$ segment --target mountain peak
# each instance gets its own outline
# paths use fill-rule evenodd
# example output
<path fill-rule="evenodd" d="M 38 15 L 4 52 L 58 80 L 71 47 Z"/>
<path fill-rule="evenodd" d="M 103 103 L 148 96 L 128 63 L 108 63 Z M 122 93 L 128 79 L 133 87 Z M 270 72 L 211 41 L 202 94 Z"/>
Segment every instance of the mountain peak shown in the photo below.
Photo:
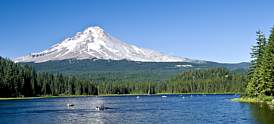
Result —
<path fill-rule="evenodd" d="M 89 27 L 84 30 L 84 33 L 89 33 L 100 34 L 104 34 L 104 31 L 101 27 L 97 26 L 92 26 L 94 27 Z"/>
<path fill-rule="evenodd" d="M 171 56 L 167 55 L 151 50 L 138 47 L 137 46 L 128 44 L 107 34 L 102 28 L 98 26 L 93 26 L 95 27 L 90 27 L 86 28 L 83 32 L 78 32 L 75 36 L 68 38 L 57 44 L 52 46 L 52 47 L 41 52 L 31 54 L 26 56 L 20 57 L 15 59 L 15 62 L 34 62 L 38 63 L 48 61 L 54 60 L 77 59 L 92 59 L 96 58 L 97 59 L 118 60 L 122 60 L 124 59 L 132 61 L 158 62 L 173 62 L 192 61 L 192 60 L 185 58 Z"/>

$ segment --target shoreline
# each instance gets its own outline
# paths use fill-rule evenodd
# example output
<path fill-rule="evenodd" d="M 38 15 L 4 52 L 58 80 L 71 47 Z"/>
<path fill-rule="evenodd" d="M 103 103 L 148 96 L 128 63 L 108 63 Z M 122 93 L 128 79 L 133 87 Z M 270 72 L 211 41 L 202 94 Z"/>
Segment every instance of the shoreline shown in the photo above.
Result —
<path fill-rule="evenodd" d="M 269 99 L 270 97 L 265 99 L 259 98 L 242 97 L 238 98 L 235 98 L 231 99 L 231 101 L 236 102 L 244 103 L 255 104 L 264 104 L 264 103 L 268 105 L 271 109 L 274 109 L 274 99 L 273 101 L 271 97 L 271 100 Z"/>
<path fill-rule="evenodd" d="M 1 98 L 0 96 L 0 101 L 7 100 L 21 100 L 36 99 L 53 98 L 61 98 L 78 97 L 87 97 L 91 96 L 106 97 L 110 97 L 114 96 L 112 97 L 119 96 L 140 96 L 157 95 L 193 95 L 191 94 L 196 95 L 237 95 L 240 93 L 158 93 L 156 94 L 108 94 L 92 95 L 67 95 L 51 96 L 44 96 L 28 97 L 17 97 Z"/>

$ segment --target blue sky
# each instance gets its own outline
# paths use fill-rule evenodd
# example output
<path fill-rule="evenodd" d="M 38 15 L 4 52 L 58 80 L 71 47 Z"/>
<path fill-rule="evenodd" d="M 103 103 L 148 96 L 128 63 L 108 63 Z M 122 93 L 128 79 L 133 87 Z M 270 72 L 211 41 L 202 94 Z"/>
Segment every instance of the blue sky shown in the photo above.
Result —
<path fill-rule="evenodd" d="M 84 30 L 87 26 L 99 26 L 105 29 L 109 34 L 129 43 L 139 46 L 156 50 L 168 54 L 196 59 L 233 63 L 238 62 L 249 61 L 249 54 L 251 45 L 255 43 L 255 32 L 259 29 L 268 34 L 270 29 L 274 24 L 274 0 L 42 0 L 0 0 L 0 56 L 12 58 L 43 50 L 47 48 L 69 36 L 73 36 L 76 32 Z"/>

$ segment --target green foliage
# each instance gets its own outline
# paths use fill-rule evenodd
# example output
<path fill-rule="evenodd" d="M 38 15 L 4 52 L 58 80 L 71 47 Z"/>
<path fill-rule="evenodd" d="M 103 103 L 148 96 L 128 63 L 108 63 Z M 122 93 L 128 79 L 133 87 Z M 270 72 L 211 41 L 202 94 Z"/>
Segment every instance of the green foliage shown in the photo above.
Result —
<path fill-rule="evenodd" d="M 254 94 L 252 95 L 257 96 L 261 93 L 257 92 L 259 91 L 259 84 L 261 84 L 262 79 L 261 81 L 260 72 L 259 70 L 262 66 L 263 56 L 265 51 L 266 43 L 266 39 L 262 32 L 258 31 L 257 34 L 257 40 L 256 45 L 252 47 L 251 58 L 251 63 L 248 75 L 248 79 L 247 92 L 249 94 Z"/>
<path fill-rule="evenodd" d="M 113 76 L 113 78 L 107 79 L 99 75 L 95 75 L 94 78 L 90 79 L 88 78 L 84 80 L 78 77 L 72 76 L 67 75 L 65 76 L 59 73 L 55 74 L 51 74 L 46 72 L 42 72 L 38 73 L 33 69 L 28 66 L 20 64 L 13 63 L 12 61 L 4 59 L 0 57 L 0 97 L 40 96 L 47 95 L 87 95 L 110 94 L 141 94 L 172 93 L 218 93 L 236 93 L 241 92 L 244 84 L 245 80 L 244 74 L 237 72 L 232 72 L 228 70 L 223 68 L 209 69 L 200 69 L 185 71 L 179 74 L 168 80 L 157 81 L 123 80 L 124 77 L 114 77 L 117 76 L 123 76 L 121 75 L 113 75 L 110 73 L 105 73 L 104 77 L 105 76 Z M 151 76 L 149 75 L 136 75 L 139 76 Z"/>
<path fill-rule="evenodd" d="M 272 100 L 272 96 L 265 96 L 251 97 L 246 96 L 244 97 L 236 98 L 232 99 L 232 101 L 237 102 L 254 103 L 267 102 L 271 102 Z"/>
<path fill-rule="evenodd" d="M 258 70 L 261 71 L 262 81 L 261 88 L 261 93 L 264 95 L 270 95 L 274 96 L 274 28 L 272 28 L 272 31 L 270 36 L 268 40 L 268 44 L 267 44 L 265 52 L 263 58 L 262 67 Z"/>
<path fill-rule="evenodd" d="M 40 63 L 23 63 L 35 68 L 39 72 L 60 73 L 67 75 L 71 75 L 79 77 L 83 79 L 92 80 L 103 82 L 112 82 L 113 80 L 118 81 L 118 80 L 122 81 L 131 82 L 145 82 L 150 81 L 155 82 L 159 82 L 170 79 L 173 76 L 180 72 L 195 69 L 219 68 L 227 68 L 230 70 L 244 71 L 248 69 L 249 63 L 228 64 L 211 62 L 203 62 L 199 63 L 199 62 L 195 63 L 185 62 L 138 62 L 123 60 L 94 60 L 96 59 L 88 60 L 78 60 L 68 59 L 70 60 L 51 61 Z M 175 65 L 192 65 L 192 67 L 179 67 Z"/>
<path fill-rule="evenodd" d="M 257 44 L 253 47 L 251 55 L 252 59 L 251 64 L 249 71 L 248 78 L 248 83 L 246 91 L 247 91 L 247 95 L 251 97 L 266 96 L 274 95 L 274 45 L 274 28 L 273 28 L 270 36 L 268 40 L 267 40 L 261 32 L 257 32 Z"/>
<path fill-rule="evenodd" d="M 242 92 L 244 90 L 243 88 L 245 85 L 245 80 L 246 78 L 244 74 L 240 73 L 232 72 L 227 69 L 223 68 L 213 68 L 211 69 L 193 70 L 181 73 L 176 76 L 167 82 L 170 84 L 168 85 L 172 84 L 173 86 L 172 92 L 180 92 L 189 93 L 189 92 L 193 93 L 197 92 L 210 93 L 217 93 L 215 92 L 222 93 L 230 93 L 228 92 L 238 93 Z"/>
<path fill-rule="evenodd" d="M 82 80 L 76 78 L 72 76 L 64 76 L 60 74 L 38 73 L 33 69 L 25 65 L 13 63 L 12 61 L 5 59 L 4 59 L 0 57 L 0 97 L 18 97 L 25 96 L 25 97 L 45 95 L 58 95 L 62 94 L 69 95 L 75 95 L 77 92 L 77 95 L 97 95 L 98 93 L 94 83 L 90 81 Z"/>
<path fill-rule="evenodd" d="M 244 91 L 245 81 L 246 77 L 244 73 L 232 72 L 227 69 L 221 68 L 215 68 L 211 69 L 203 69 L 191 70 L 180 73 L 168 80 L 164 81 L 157 82 L 149 81 L 139 82 L 135 82 L 119 80 L 115 81 L 116 80 L 105 82 L 101 82 L 97 83 L 97 86 L 99 94 L 145 94 L 150 93 L 148 94 L 163 93 L 238 93 Z"/>
<path fill-rule="evenodd" d="M 272 96 L 270 96 L 260 95 L 259 97 L 258 95 L 258 99 L 265 102 L 270 101 L 271 103 L 272 99 Z"/>

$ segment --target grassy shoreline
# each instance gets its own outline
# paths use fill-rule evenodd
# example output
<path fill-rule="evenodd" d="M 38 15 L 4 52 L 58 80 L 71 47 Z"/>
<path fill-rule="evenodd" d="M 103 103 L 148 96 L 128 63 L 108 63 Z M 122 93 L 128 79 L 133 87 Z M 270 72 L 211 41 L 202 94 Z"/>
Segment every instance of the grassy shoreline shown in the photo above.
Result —
<path fill-rule="evenodd" d="M 274 101 L 273 101 L 271 96 L 266 96 L 264 97 L 255 97 L 253 98 L 249 97 L 245 97 L 235 98 L 231 99 L 231 101 L 236 102 L 246 103 L 255 104 L 260 104 L 264 103 L 268 105 L 270 108 L 274 109 Z"/>
<path fill-rule="evenodd" d="M 244 97 L 246 98 L 236 98 L 230 99 L 235 102 L 249 103 L 260 103 L 265 102 L 257 98 L 250 98 Z"/>
<path fill-rule="evenodd" d="M 66 95 L 52 96 L 48 95 L 50 96 L 45 96 L 29 97 L 16 97 L 4 98 L 0 98 L 0 100 L 18 100 L 35 99 L 52 98 L 60 98 L 75 97 L 79 97 L 96 96 L 138 96 L 136 95 L 144 96 L 149 94 L 100 94 L 101 95 Z M 167 94 L 174 95 L 192 95 L 190 94 L 197 95 L 223 95 L 228 94 L 226 95 L 232 94 L 230 95 L 235 94 L 239 94 L 237 93 L 158 93 L 156 94 L 150 94 L 151 95 L 169 95 Z"/>
<path fill-rule="evenodd" d="M 231 101 L 238 102 L 253 103 L 259 103 L 268 102 L 272 102 L 272 99 L 274 99 L 270 96 L 260 96 L 258 97 L 243 97 L 231 99 L 233 100 Z"/>

